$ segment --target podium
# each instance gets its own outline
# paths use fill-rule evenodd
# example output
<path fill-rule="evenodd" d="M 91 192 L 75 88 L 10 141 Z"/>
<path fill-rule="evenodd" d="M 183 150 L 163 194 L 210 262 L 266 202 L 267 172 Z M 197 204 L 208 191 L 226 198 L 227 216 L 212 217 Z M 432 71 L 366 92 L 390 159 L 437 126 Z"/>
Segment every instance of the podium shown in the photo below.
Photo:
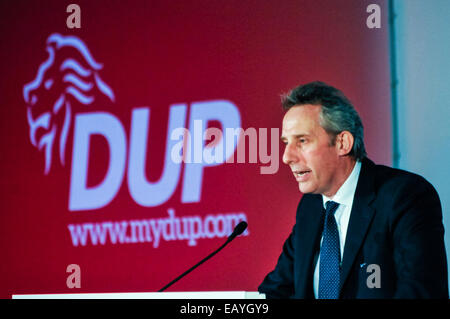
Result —
<path fill-rule="evenodd" d="M 260 294 L 259 292 L 235 291 L 203 291 L 199 292 L 134 292 L 112 293 L 86 293 L 52 294 L 13 294 L 11 299 L 265 299 L 265 294 Z"/>

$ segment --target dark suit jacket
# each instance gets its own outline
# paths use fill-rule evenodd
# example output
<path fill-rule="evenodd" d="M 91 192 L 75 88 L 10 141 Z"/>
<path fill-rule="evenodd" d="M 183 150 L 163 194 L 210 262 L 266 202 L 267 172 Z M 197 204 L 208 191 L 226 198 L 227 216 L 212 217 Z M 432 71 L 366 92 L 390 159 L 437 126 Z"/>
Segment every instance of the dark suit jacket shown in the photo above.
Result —
<path fill-rule="evenodd" d="M 433 186 L 420 176 L 408 172 L 379 165 L 365 158 L 362 163 L 350 217 L 342 261 L 340 298 L 448 298 L 447 262 L 443 235 L 442 212 L 439 197 Z M 304 194 L 297 209 L 296 223 L 284 246 L 275 269 L 268 274 L 258 289 L 260 293 L 265 293 L 267 298 L 314 298 L 313 289 L 313 273 L 319 250 L 323 224 L 323 203 L 321 195 Z M 371 288 L 367 285 L 368 277 L 376 272 L 367 266 L 371 264 L 379 265 L 381 281 L 380 288 Z M 373 275 L 368 281 L 373 283 Z"/>

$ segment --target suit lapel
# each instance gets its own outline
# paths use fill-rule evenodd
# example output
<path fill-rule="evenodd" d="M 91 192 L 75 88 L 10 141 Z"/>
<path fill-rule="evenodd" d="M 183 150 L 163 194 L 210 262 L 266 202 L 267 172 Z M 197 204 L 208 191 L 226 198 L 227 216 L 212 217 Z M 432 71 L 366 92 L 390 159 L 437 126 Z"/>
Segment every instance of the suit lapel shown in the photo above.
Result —
<path fill-rule="evenodd" d="M 341 288 L 342 288 L 349 274 L 358 252 L 361 246 L 373 217 L 375 210 L 370 206 L 375 196 L 374 189 L 374 174 L 375 164 L 366 158 L 362 161 L 362 165 L 353 203 L 349 223 L 348 230 L 345 242 L 341 276 Z"/>
<path fill-rule="evenodd" d="M 312 283 L 313 265 L 315 252 L 319 247 L 322 229 L 323 215 L 322 213 L 323 207 L 322 195 L 304 195 L 306 200 L 300 209 L 302 215 L 297 221 L 299 233 L 299 249 L 295 250 L 298 254 L 297 259 L 299 261 L 297 281 L 296 285 L 302 293 L 300 293 L 300 298 L 304 298 L 313 297 Z"/>

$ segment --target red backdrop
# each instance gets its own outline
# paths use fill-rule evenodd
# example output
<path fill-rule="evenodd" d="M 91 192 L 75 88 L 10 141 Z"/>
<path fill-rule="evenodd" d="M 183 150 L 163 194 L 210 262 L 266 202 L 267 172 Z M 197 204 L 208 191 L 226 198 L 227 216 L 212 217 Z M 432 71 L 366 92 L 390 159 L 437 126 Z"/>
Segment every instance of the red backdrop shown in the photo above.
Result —
<path fill-rule="evenodd" d="M 125 241 L 106 239 L 104 243 L 75 244 L 68 225 L 117 225 L 121 222 L 144 221 L 158 225 L 158 219 L 167 220 L 170 208 L 178 218 L 197 216 L 204 223 L 211 214 L 210 230 L 231 216 L 245 216 L 249 225 L 248 231 L 218 255 L 172 287 L 171 291 L 233 290 L 255 290 L 267 272 L 272 270 L 295 220 L 295 210 L 301 195 L 289 170 L 281 161 L 282 149 L 279 145 L 280 168 L 276 174 L 260 174 L 261 162 L 225 164 L 204 168 L 199 201 L 182 201 L 183 187 L 188 191 L 195 184 L 186 173 L 186 165 L 182 165 L 173 193 L 161 203 L 146 207 L 135 200 L 128 186 L 129 150 L 133 109 L 144 107 L 150 111 L 146 164 L 145 169 L 147 180 L 157 182 L 164 169 L 169 112 L 171 105 L 185 105 L 187 126 L 195 102 L 226 100 L 238 110 L 242 128 L 280 128 L 283 113 L 280 107 L 280 95 L 299 84 L 314 80 L 322 80 L 343 90 L 354 103 L 365 125 L 365 140 L 369 156 L 378 163 L 391 164 L 391 135 L 387 8 L 385 1 L 376 1 L 381 7 L 382 24 L 380 29 L 368 29 L 366 7 L 374 1 L 298 1 L 104 1 L 76 1 L 81 9 L 81 29 L 68 29 L 66 7 L 73 1 L 8 1 L 0 3 L 2 76 L 0 90 L 2 98 L 0 137 L 1 153 L 0 249 L 1 257 L 0 297 L 8 298 L 14 293 L 135 292 L 149 292 L 157 290 L 224 242 L 224 235 L 198 238 L 192 246 L 185 240 L 164 240 L 161 234 L 159 245 L 155 245 L 156 233 L 151 232 L 152 240 L 136 240 L 129 227 Z M 123 176 L 117 191 L 109 202 L 97 209 L 69 210 L 69 200 L 74 161 L 81 161 L 79 154 L 74 157 L 74 127 L 81 114 L 89 116 L 107 111 L 122 127 L 126 143 Z M 87 180 L 88 188 L 101 184 L 108 170 L 110 150 L 104 137 L 95 134 L 90 141 Z M 73 43 L 60 42 L 52 62 L 39 81 L 39 67 L 49 60 L 49 42 L 49 36 L 57 33 L 64 39 L 75 35 L 101 66 L 96 73 L 111 91 L 95 81 L 94 70 Z M 64 77 L 63 62 L 71 58 L 79 61 L 90 74 L 84 84 Z M 81 288 L 68 289 L 66 266 L 77 263 L 81 270 Z M 95 98 L 94 102 L 81 104 L 67 88 L 76 84 L 82 90 L 83 86 L 93 84 L 96 89 L 86 88 L 86 94 Z M 68 104 L 57 107 L 55 102 L 62 92 L 71 105 L 66 139 L 62 139 Z M 56 129 L 50 154 L 52 160 L 45 175 L 47 139 L 54 123 Z M 40 127 L 37 119 L 47 112 L 51 116 L 46 130 L 44 115 Z M 65 140 L 65 163 L 61 159 L 61 140 Z M 30 134 L 30 116 L 37 129 Z M 93 126 L 102 129 L 107 123 L 100 121 Z"/>

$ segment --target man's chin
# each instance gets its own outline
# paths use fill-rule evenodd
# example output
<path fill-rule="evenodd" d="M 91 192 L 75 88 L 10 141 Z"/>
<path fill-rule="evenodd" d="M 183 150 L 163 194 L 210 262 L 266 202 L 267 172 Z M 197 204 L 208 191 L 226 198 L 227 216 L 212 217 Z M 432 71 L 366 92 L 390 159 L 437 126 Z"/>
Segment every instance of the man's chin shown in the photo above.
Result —
<path fill-rule="evenodd" d="M 310 185 L 308 184 L 310 183 L 299 182 L 298 185 L 299 191 L 304 194 L 308 194 L 315 193 L 315 188 Z"/>

